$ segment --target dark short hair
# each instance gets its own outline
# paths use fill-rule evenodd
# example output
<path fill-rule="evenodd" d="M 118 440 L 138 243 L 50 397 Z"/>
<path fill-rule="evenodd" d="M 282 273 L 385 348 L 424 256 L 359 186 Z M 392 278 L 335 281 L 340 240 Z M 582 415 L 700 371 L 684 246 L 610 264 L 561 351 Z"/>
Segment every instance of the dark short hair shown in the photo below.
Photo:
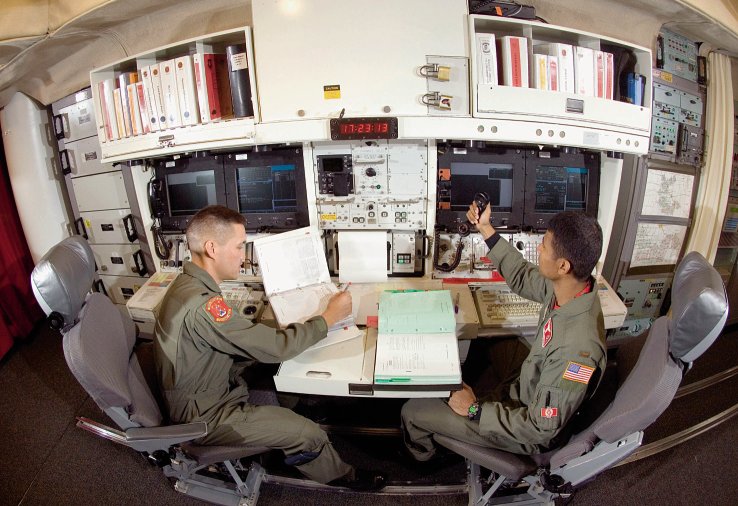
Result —
<path fill-rule="evenodd" d="M 236 211 L 224 206 L 216 205 L 212 205 L 202 209 L 195 214 L 189 223 L 186 230 L 186 235 L 189 249 L 194 252 L 201 253 L 201 248 L 205 240 L 212 239 L 220 243 L 228 239 L 228 236 L 231 232 L 230 224 L 246 226 L 246 218 Z"/>
<path fill-rule="evenodd" d="M 578 212 L 565 211 L 557 214 L 549 221 L 548 230 L 553 234 L 553 249 L 557 257 L 566 259 L 570 262 L 574 277 L 581 281 L 588 279 L 596 264 L 601 254 L 603 240 L 601 227 L 595 219 Z"/>

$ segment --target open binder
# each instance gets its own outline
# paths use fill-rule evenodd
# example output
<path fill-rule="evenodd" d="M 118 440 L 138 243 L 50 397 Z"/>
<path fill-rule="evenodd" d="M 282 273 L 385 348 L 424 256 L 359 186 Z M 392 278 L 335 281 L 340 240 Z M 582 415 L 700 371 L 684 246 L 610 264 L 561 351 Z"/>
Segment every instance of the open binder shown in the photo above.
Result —
<path fill-rule="evenodd" d="M 303 323 L 309 319 L 324 312 L 331 297 L 338 292 L 338 288 L 331 282 L 323 249 L 318 230 L 312 227 L 306 227 L 254 240 L 254 250 L 260 267 L 265 291 L 278 324 L 283 327 L 293 323 Z M 351 316 L 328 329 L 328 336 L 314 345 L 311 349 L 323 347 L 357 337 L 362 335 Z"/>

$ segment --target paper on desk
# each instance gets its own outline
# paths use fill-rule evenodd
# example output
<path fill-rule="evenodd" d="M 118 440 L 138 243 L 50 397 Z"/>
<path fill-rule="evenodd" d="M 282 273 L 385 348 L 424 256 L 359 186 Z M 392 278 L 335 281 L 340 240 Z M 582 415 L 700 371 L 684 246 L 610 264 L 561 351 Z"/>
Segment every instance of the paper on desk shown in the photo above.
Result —
<path fill-rule="evenodd" d="M 333 330 L 329 330 L 325 338 L 305 350 L 314 350 L 333 345 L 352 339 L 363 336 L 364 332 L 359 329 L 356 325 L 351 324 L 347 326 L 342 326 L 338 328 L 332 327 Z"/>
<path fill-rule="evenodd" d="M 433 291 L 401 292 L 384 292 L 380 295 L 379 304 L 379 332 L 387 334 L 447 333 L 455 331 L 454 307 L 448 290 L 435 290 Z"/>
<path fill-rule="evenodd" d="M 387 281 L 387 231 L 363 231 L 338 231 L 338 246 L 340 254 L 339 273 L 339 281 L 343 283 L 359 283 Z"/>
<path fill-rule="evenodd" d="M 272 309 L 280 325 L 285 326 L 291 323 L 302 323 L 315 316 L 322 314 L 325 310 L 331 297 L 338 292 L 338 288 L 332 283 L 322 283 L 275 294 L 269 298 Z"/>

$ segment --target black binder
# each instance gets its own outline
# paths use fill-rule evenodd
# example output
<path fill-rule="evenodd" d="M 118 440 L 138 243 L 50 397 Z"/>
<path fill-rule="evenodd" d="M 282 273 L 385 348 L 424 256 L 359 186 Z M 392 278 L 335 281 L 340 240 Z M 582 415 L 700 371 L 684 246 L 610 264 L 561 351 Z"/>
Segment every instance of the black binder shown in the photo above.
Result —
<path fill-rule="evenodd" d="M 235 117 L 252 117 L 254 114 L 253 109 L 246 51 L 245 45 L 231 45 L 226 47 L 233 111 Z"/>

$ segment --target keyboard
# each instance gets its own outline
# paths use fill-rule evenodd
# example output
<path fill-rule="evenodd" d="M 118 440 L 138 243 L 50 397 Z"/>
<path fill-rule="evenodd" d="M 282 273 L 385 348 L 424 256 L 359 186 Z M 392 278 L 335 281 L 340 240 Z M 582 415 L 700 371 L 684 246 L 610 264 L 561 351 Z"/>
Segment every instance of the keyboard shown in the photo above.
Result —
<path fill-rule="evenodd" d="M 500 283 L 482 286 L 473 292 L 482 327 L 536 327 L 542 305 L 524 298 L 512 292 L 506 284 Z"/>

